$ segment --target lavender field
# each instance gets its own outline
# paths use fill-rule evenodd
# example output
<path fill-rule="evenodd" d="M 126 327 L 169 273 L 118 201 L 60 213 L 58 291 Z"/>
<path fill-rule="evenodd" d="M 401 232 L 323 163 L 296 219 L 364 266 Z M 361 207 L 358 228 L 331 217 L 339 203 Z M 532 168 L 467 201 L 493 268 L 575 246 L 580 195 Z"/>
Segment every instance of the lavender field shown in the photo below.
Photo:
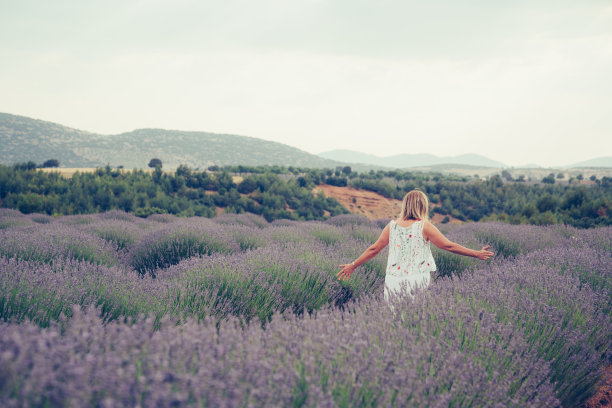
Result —
<path fill-rule="evenodd" d="M 338 265 L 354 259 L 377 238 L 386 221 L 373 222 L 347 214 L 321 222 L 267 221 L 253 215 L 226 215 L 211 219 L 154 215 L 144 220 L 122 212 L 56 218 L 0 208 L 0 406 L 98 406 L 102 407 L 165 406 L 241 407 L 278 406 L 308 407 L 397 406 L 493 406 L 577 406 L 591 395 L 603 369 L 612 363 L 612 227 L 582 230 L 560 225 L 545 227 L 476 222 L 448 229 L 448 238 L 474 248 L 490 243 L 497 255 L 490 263 L 434 251 L 439 273 L 432 285 L 414 298 L 395 298 L 391 305 L 382 300 L 386 252 L 357 270 L 348 282 L 337 281 Z"/>

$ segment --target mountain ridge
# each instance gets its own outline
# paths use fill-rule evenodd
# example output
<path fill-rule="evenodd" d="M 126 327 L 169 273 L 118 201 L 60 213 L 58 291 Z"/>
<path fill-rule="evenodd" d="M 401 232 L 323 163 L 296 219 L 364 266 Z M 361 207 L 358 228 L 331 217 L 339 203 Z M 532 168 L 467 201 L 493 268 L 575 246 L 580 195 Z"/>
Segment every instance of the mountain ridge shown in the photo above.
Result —
<path fill-rule="evenodd" d="M 569 168 L 578 168 L 601 167 L 612 167 L 612 156 L 603 156 L 576 163 L 566 166 Z"/>
<path fill-rule="evenodd" d="M 341 149 L 325 152 L 315 155 L 285 144 L 248 136 L 197 131 L 171 130 L 155 128 L 144 128 L 116 134 L 106 135 L 72 128 L 53 122 L 0 112 L 0 164 L 6 164 L 33 161 L 39 164 L 49 159 L 57 159 L 62 167 L 98 167 L 108 165 L 129 168 L 146 168 L 150 159 L 156 157 L 162 160 L 164 167 L 171 169 L 183 165 L 195 168 L 206 168 L 212 165 L 273 165 L 318 168 L 332 168 L 347 165 L 360 172 L 374 169 L 413 169 L 417 171 L 442 171 L 450 165 L 478 167 L 491 169 L 513 168 L 502 163 L 477 154 L 440 157 L 432 154 L 400 154 L 382 157 L 356 151 Z M 561 167 L 566 168 L 612 168 L 612 157 L 604 156 Z"/>
<path fill-rule="evenodd" d="M 478 167 L 496 167 L 503 168 L 508 166 L 502 163 L 477 154 L 465 154 L 454 156 L 438 156 L 426 153 L 420 154 L 401 154 L 386 156 L 382 157 L 350 150 L 342 149 L 338 149 L 318 154 L 322 157 L 342 162 L 354 162 L 400 168 L 423 167 L 451 164 L 468 165 Z"/>
<path fill-rule="evenodd" d="M 74 129 L 55 123 L 7 113 L 0 113 L 0 163 L 8 164 L 27 161 L 41 163 L 51 158 L 58 160 L 63 167 L 95 167 L 107 165 L 131 168 L 145 168 L 152 157 L 160 158 L 165 168 L 175 168 L 182 164 L 195 168 L 213 165 L 275 165 L 320 168 L 332 168 L 342 164 L 301 150 L 284 144 L 252 137 L 217 133 L 146 128 L 112 135 L 106 135 Z"/>

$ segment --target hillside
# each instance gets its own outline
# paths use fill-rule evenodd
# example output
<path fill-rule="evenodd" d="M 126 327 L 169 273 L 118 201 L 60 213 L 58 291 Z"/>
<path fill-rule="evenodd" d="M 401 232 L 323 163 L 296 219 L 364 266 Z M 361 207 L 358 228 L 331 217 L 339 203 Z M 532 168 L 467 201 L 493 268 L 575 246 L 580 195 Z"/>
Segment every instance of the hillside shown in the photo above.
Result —
<path fill-rule="evenodd" d="M 100 136 L 89 132 L 73 129 L 57 124 L 4 113 L 0 113 L 0 163 L 7 164 L 29 161 L 40 163 L 52 158 L 59 160 L 63 166 L 82 167 L 92 167 L 103 164 L 77 154 L 79 148 L 87 145 L 88 141 L 93 140 Z"/>
<path fill-rule="evenodd" d="M 122 165 L 127 168 L 145 168 L 152 157 L 161 158 L 165 168 L 175 168 L 182 164 L 195 168 L 203 168 L 213 165 L 274 165 L 319 168 L 333 168 L 340 163 L 311 154 L 290 146 L 251 137 L 233 135 L 158 129 L 140 129 L 116 135 L 104 135 L 74 129 L 53 123 L 4 113 L 0 113 L 0 163 L 7 164 L 29 161 L 40 163 L 52 158 L 59 160 L 62 167 L 93 167 L 106 165 L 117 166 Z"/>
<path fill-rule="evenodd" d="M 382 195 L 371 191 L 349 187 L 341 187 L 322 184 L 317 186 L 313 189 L 313 193 L 318 194 L 322 192 L 327 197 L 331 197 L 337 201 L 352 214 L 360 215 L 372 220 L 395 218 L 401 213 L 401 200 L 385 197 Z M 432 211 L 431 220 L 434 224 L 440 224 L 444 218 L 444 215 Z M 464 222 L 448 215 L 448 222 L 455 224 Z M 440 203 L 432 205 L 434 207 L 440 207 Z"/>
<path fill-rule="evenodd" d="M 382 157 L 349 150 L 334 150 L 318 154 L 324 158 L 341 162 L 356 163 L 360 163 L 398 168 L 407 168 L 437 166 L 450 164 L 461 165 L 465 165 L 477 167 L 491 167 L 496 168 L 507 167 L 503 163 L 495 161 L 484 156 L 473 154 L 467 154 L 455 156 L 440 157 L 429 154 L 402 154 Z"/>
<path fill-rule="evenodd" d="M 591 168 L 608 167 L 612 167 L 612 157 L 608 156 L 609 157 L 603 157 L 595 158 L 581 162 L 573 164 L 567 167 L 574 168 Z"/>

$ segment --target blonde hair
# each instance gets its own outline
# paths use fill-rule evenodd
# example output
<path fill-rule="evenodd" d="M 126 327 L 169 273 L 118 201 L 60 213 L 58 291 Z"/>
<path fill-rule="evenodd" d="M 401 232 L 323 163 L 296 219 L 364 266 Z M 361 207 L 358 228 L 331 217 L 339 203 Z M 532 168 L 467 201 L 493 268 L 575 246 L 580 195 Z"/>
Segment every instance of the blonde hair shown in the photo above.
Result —
<path fill-rule="evenodd" d="M 400 215 L 400 219 L 404 220 L 415 219 L 422 219 L 424 220 L 428 219 L 428 214 L 429 202 L 427 197 L 421 190 L 412 190 L 405 195 L 402 202 L 402 206 Z"/>

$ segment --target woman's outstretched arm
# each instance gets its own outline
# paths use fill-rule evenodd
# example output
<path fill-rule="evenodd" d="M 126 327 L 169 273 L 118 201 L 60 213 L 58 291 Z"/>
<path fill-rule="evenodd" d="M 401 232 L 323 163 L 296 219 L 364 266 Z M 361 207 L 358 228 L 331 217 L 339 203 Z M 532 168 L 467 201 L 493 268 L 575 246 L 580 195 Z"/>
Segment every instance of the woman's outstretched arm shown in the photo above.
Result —
<path fill-rule="evenodd" d="M 486 260 L 494 255 L 494 253 L 487 250 L 491 247 L 487 245 L 480 250 L 475 250 L 467 248 L 451 241 L 444 236 L 434 225 L 429 222 L 425 222 L 423 230 L 423 234 L 425 239 L 430 241 L 439 248 L 454 253 L 461 255 L 474 257 L 482 260 Z"/>
<path fill-rule="evenodd" d="M 343 280 L 348 280 L 355 269 L 368 261 L 374 257 L 383 249 L 388 245 L 389 239 L 389 223 L 383 230 L 380 236 L 376 242 L 365 250 L 353 263 L 345 264 L 339 267 L 343 269 L 337 274 L 338 279 Z"/>

